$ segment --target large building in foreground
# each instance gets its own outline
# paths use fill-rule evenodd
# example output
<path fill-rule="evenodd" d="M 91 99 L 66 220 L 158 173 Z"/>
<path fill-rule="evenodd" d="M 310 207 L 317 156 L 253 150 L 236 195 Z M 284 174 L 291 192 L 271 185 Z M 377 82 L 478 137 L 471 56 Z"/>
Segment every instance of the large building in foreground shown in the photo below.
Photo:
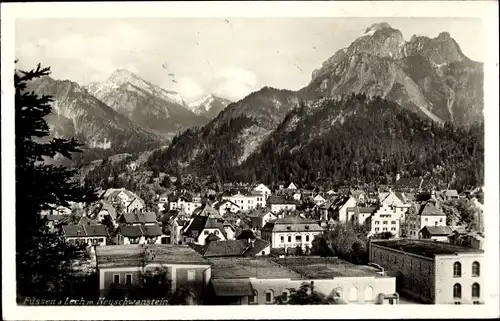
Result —
<path fill-rule="evenodd" d="M 127 295 L 127 291 L 131 291 L 135 285 L 139 284 L 142 275 L 148 271 L 156 271 L 162 274 L 162 278 L 170 288 L 170 293 L 181 287 L 191 287 L 201 298 L 211 276 L 211 267 L 209 262 L 193 249 L 187 246 L 177 246 L 162 244 L 153 244 L 149 245 L 120 245 L 97 247 L 96 252 L 97 272 L 99 285 L 100 297 L 106 297 L 111 289 L 117 289 Z"/>
<path fill-rule="evenodd" d="M 398 293 L 407 295 L 427 303 L 436 304 L 483 304 L 485 300 L 483 289 L 483 274 L 481 270 L 483 265 L 483 250 L 434 241 L 401 239 L 397 240 L 374 241 L 370 243 L 369 255 L 370 261 L 377 264 L 386 269 L 386 274 L 396 273 L 397 277 L 397 289 Z"/>
<path fill-rule="evenodd" d="M 208 292 L 212 304 L 222 304 L 261 305 L 276 304 L 276 298 L 280 295 L 284 302 L 287 302 L 291 294 L 305 282 L 314 284 L 314 289 L 324 295 L 336 297 L 339 304 L 398 304 L 398 295 L 395 291 L 395 278 L 380 275 L 377 269 L 366 266 L 357 266 L 335 258 L 303 257 L 274 260 L 251 258 L 211 258 L 212 268 L 212 277 Z"/>

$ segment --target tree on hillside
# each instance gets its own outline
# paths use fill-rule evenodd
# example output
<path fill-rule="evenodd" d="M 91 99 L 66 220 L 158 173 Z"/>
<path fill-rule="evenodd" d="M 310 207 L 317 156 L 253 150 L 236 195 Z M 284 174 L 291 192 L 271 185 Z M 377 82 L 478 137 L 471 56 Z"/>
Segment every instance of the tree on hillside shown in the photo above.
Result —
<path fill-rule="evenodd" d="M 246 239 L 255 239 L 256 237 L 253 231 L 246 229 L 245 228 L 236 238 L 237 240 Z"/>
<path fill-rule="evenodd" d="M 51 113 L 52 97 L 45 95 L 41 96 L 27 90 L 27 84 L 31 81 L 49 74 L 51 69 L 38 66 L 35 70 L 27 71 L 15 70 L 14 82 L 15 88 L 15 119 L 16 195 L 16 255 L 17 299 L 19 303 L 23 303 L 26 297 L 58 298 L 70 282 L 72 271 L 72 262 L 80 257 L 82 248 L 67 243 L 59 232 L 50 232 L 44 219 L 40 215 L 41 211 L 59 205 L 68 207 L 70 201 L 88 203 L 96 200 L 95 191 L 86 189 L 73 179 L 75 171 L 59 166 L 45 164 L 44 160 L 54 158 L 58 155 L 71 159 L 73 153 L 80 153 L 82 145 L 74 139 L 49 138 L 49 127 L 44 117 Z"/>

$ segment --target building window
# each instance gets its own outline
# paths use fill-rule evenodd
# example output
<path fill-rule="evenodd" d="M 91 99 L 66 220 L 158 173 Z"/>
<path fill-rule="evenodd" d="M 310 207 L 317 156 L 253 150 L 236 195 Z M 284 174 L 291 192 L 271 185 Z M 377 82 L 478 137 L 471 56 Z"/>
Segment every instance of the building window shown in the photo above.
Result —
<path fill-rule="evenodd" d="M 456 277 L 461 277 L 461 263 L 459 262 L 455 262 L 453 266 L 453 276 Z"/>
<path fill-rule="evenodd" d="M 349 301 L 352 302 L 357 302 L 358 300 L 358 289 L 355 287 L 351 287 L 349 293 Z"/>
<path fill-rule="evenodd" d="M 473 261 L 472 268 L 472 276 L 476 277 L 480 276 L 480 266 L 479 262 L 475 261 L 474 263 Z"/>
<path fill-rule="evenodd" d="M 383 221 L 383 224 L 386 225 L 387 225 L 388 222 L 387 221 Z"/>
<path fill-rule="evenodd" d="M 126 284 L 130 285 L 131 283 L 132 285 L 132 274 L 127 274 L 125 275 L 126 279 Z"/>
<path fill-rule="evenodd" d="M 273 291 L 271 290 L 267 290 L 265 293 L 265 299 L 266 303 L 273 303 Z"/>
<path fill-rule="evenodd" d="M 461 289 L 461 285 L 457 283 L 453 286 L 453 297 L 456 299 L 460 299 L 462 296 Z"/>
<path fill-rule="evenodd" d="M 306 235 L 306 242 L 309 242 L 309 235 Z"/>
<path fill-rule="evenodd" d="M 120 284 L 120 275 L 118 274 L 114 274 L 113 277 L 113 283 L 116 284 Z"/>
<path fill-rule="evenodd" d="M 478 283 L 474 283 L 472 286 L 472 297 L 475 298 L 479 298 L 480 296 L 480 285 Z"/>
<path fill-rule="evenodd" d="M 392 226 L 391 231 L 396 231 L 396 229 L 397 228 L 393 227 Z"/>
<path fill-rule="evenodd" d="M 453 303 L 456 305 L 461 305 L 461 302 L 457 301 Z"/>
<path fill-rule="evenodd" d="M 195 270 L 188 270 L 187 275 L 187 280 L 190 281 L 195 281 Z"/>
<path fill-rule="evenodd" d="M 218 235 L 219 233 L 219 231 L 217 230 L 213 232 L 216 234 L 214 235 Z"/>
<path fill-rule="evenodd" d="M 426 223 L 428 220 L 428 218 L 425 218 Z"/>
<path fill-rule="evenodd" d="M 478 301 L 473 301 L 474 306 L 475 305 L 479 305 L 481 303 Z"/>
<path fill-rule="evenodd" d="M 301 241 L 301 235 L 296 235 L 296 240 L 297 242 Z"/>
<path fill-rule="evenodd" d="M 249 304 L 258 304 L 258 291 L 256 290 L 253 291 L 253 296 L 250 296 L 248 300 Z"/>
<path fill-rule="evenodd" d="M 280 239 L 281 239 L 281 243 L 284 243 L 284 236 L 281 236 Z"/>
<path fill-rule="evenodd" d="M 99 238 L 98 241 L 99 242 L 101 243 L 104 242 L 104 238 Z"/>
<path fill-rule="evenodd" d="M 375 221 L 375 225 L 379 225 L 379 221 Z"/>
<path fill-rule="evenodd" d="M 370 286 L 369 286 L 365 288 L 365 302 L 373 301 L 373 288 Z"/>
<path fill-rule="evenodd" d="M 396 224 L 396 221 L 391 221 L 391 224 Z"/>
<path fill-rule="evenodd" d="M 379 229 L 377 226 L 375 229 L 376 232 L 380 230 Z"/>
<path fill-rule="evenodd" d="M 387 231 L 387 227 L 386 229 L 384 226 L 383 231 Z"/>
<path fill-rule="evenodd" d="M 209 231 L 205 230 L 204 233 L 204 235 L 208 235 L 209 233 Z"/>
<path fill-rule="evenodd" d="M 292 242 L 292 238 L 289 234 L 288 238 L 288 242 Z"/>
<path fill-rule="evenodd" d="M 289 292 L 288 290 L 284 290 L 282 294 L 283 302 L 287 302 L 289 297 Z"/>

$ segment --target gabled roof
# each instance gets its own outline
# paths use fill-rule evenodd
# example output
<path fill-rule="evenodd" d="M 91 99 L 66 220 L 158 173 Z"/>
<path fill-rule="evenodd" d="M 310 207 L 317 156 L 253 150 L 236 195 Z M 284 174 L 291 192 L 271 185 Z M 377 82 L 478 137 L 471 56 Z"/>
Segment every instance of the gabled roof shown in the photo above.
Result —
<path fill-rule="evenodd" d="M 218 229 L 227 240 L 227 235 L 223 225 L 224 221 L 217 212 L 217 216 L 211 215 L 210 216 L 204 215 L 198 215 L 193 218 L 192 222 L 183 233 L 185 235 L 191 237 L 198 238 L 201 234 L 204 229 Z"/>
<path fill-rule="evenodd" d="M 309 232 L 316 232 L 323 231 L 323 228 L 320 227 L 317 222 L 311 219 L 303 218 L 299 216 L 290 216 L 292 215 L 274 220 L 276 221 L 267 222 L 262 229 L 262 231 L 283 232 Z"/>
<path fill-rule="evenodd" d="M 155 223 L 156 221 L 156 213 L 152 212 L 142 212 L 136 213 L 133 212 L 129 213 L 123 213 L 122 218 L 126 224 L 134 224 L 141 223 L 139 224 L 151 223 Z"/>
<path fill-rule="evenodd" d="M 233 202 L 229 200 L 225 199 L 224 200 L 218 201 L 213 204 L 212 205 L 213 208 L 217 210 L 221 209 L 219 208 L 229 203 L 232 206 L 238 206 L 236 207 L 240 208 L 240 206 Z"/>
<path fill-rule="evenodd" d="M 222 218 L 219 212 L 209 205 L 208 204 L 204 204 L 198 207 L 194 210 L 192 215 L 194 216 L 198 215 L 214 217 L 214 218 L 218 218 L 222 219 Z"/>
<path fill-rule="evenodd" d="M 283 196 L 274 195 L 270 195 L 268 199 L 268 203 L 272 205 L 283 204 L 296 204 L 296 200 L 292 198 L 288 198 Z"/>
<path fill-rule="evenodd" d="M 119 228 L 119 232 L 125 237 L 134 238 L 143 236 L 148 237 L 154 237 L 162 235 L 162 233 L 161 229 L 158 224 L 154 224 L 156 225 L 143 225 L 145 226 L 138 225 L 132 226 L 134 225 L 121 225 Z"/>
<path fill-rule="evenodd" d="M 351 198 L 351 196 L 339 196 L 335 201 L 332 206 L 332 209 L 335 211 L 337 211 L 341 209 Z"/>
<path fill-rule="evenodd" d="M 96 247 L 96 260 L 98 268 L 129 266 L 133 267 L 140 266 L 146 262 L 146 264 L 154 263 L 165 264 L 198 264 L 208 266 L 210 263 L 198 253 L 188 246 L 184 246 L 163 244 L 144 244 L 142 245 L 119 245 Z"/>
<path fill-rule="evenodd" d="M 265 208 L 261 208 L 261 209 L 256 210 L 249 214 L 248 216 L 252 218 L 261 218 L 268 214 L 270 214 L 276 217 L 269 209 Z"/>
<path fill-rule="evenodd" d="M 116 209 L 113 207 L 114 206 L 106 201 L 103 201 L 102 205 L 99 211 L 107 211 L 112 218 L 115 219 L 116 219 L 117 215 L 116 214 Z"/>
<path fill-rule="evenodd" d="M 420 232 L 426 231 L 432 236 L 447 236 L 451 234 L 452 233 L 452 229 L 448 226 L 424 226 L 421 230 Z"/>
<path fill-rule="evenodd" d="M 444 213 L 438 208 L 434 206 L 431 202 L 426 202 L 428 203 L 425 203 L 420 206 L 419 215 L 424 216 L 445 216 L 445 213 Z"/>
<path fill-rule="evenodd" d="M 212 232 L 212 233 L 209 234 L 205 240 L 205 242 L 219 241 L 220 239 L 219 237 Z"/>
<path fill-rule="evenodd" d="M 62 225 L 63 232 L 66 237 L 108 237 L 109 235 L 105 226 L 103 225 Z"/>

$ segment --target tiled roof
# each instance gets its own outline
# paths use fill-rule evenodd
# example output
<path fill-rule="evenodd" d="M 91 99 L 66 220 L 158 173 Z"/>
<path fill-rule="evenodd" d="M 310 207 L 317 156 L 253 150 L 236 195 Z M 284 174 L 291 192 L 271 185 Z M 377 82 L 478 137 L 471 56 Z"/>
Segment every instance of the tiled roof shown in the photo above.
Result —
<path fill-rule="evenodd" d="M 246 258 L 209 258 L 212 264 L 211 279 L 229 279 L 248 278 L 250 277 L 262 279 L 280 279 L 284 278 L 301 279 L 301 275 L 287 268 L 266 259 Z"/>
<path fill-rule="evenodd" d="M 253 295 L 253 288 L 251 282 L 247 279 L 212 279 L 211 282 L 216 296 L 228 296 L 232 297 L 251 296 Z"/>
<path fill-rule="evenodd" d="M 205 242 L 209 242 L 218 241 L 221 239 L 218 236 L 213 233 L 210 233 L 206 239 L 205 238 Z"/>
<path fill-rule="evenodd" d="M 216 218 L 222 218 L 219 212 L 209 205 L 207 204 L 203 204 L 195 209 L 193 212 L 193 216 L 199 215 L 204 216 L 210 216 Z"/>
<path fill-rule="evenodd" d="M 152 223 L 156 222 L 156 213 L 152 212 L 140 212 L 136 213 L 133 212 L 129 213 L 124 213 L 122 217 L 123 217 L 125 223 L 129 224 L 133 224 L 142 223 L 140 224 L 148 223 Z"/>
<path fill-rule="evenodd" d="M 173 245 L 165 244 L 150 244 L 146 245 L 120 245 L 97 247 L 96 252 L 97 268 L 128 266 L 141 266 L 144 260 L 148 263 L 173 264 L 196 264 L 209 265 L 210 263 L 198 253 L 188 246 Z"/>
<path fill-rule="evenodd" d="M 62 225 L 63 232 L 66 237 L 108 237 L 109 235 L 105 226 L 101 225 Z"/>
<path fill-rule="evenodd" d="M 430 241 L 424 240 L 420 240 L 398 239 L 400 240 L 395 240 L 381 241 L 383 240 L 372 241 L 372 245 L 373 244 L 394 249 L 405 252 L 424 256 L 433 258 L 436 255 L 446 255 L 462 253 L 483 253 L 484 251 L 468 247 L 451 244 L 450 243 L 438 242 L 431 240 Z"/>
<path fill-rule="evenodd" d="M 239 205 L 238 205 L 231 201 L 226 199 L 227 200 L 222 200 L 215 203 L 214 203 L 212 207 L 217 210 L 221 209 L 219 208 L 229 203 L 233 206 L 234 205 L 238 207 L 239 209 Z"/>
<path fill-rule="evenodd" d="M 144 236 L 149 237 L 153 237 L 162 235 L 162 233 L 161 229 L 158 224 L 154 224 L 156 225 L 134 225 L 136 226 L 130 225 L 121 225 L 119 228 L 121 234 L 126 237 L 134 238 Z"/>
<path fill-rule="evenodd" d="M 445 214 L 438 208 L 434 206 L 431 202 L 427 202 L 427 203 L 422 204 L 419 211 L 419 215 L 424 216 L 444 216 Z"/>
<path fill-rule="evenodd" d="M 217 228 L 224 236 L 227 240 L 226 232 L 223 225 L 223 218 L 218 218 L 202 215 L 197 215 L 187 229 L 185 230 L 183 234 L 192 237 L 199 237 L 204 229 L 209 228 Z M 220 217 L 220 215 L 217 216 Z"/>
<path fill-rule="evenodd" d="M 273 195 L 269 196 L 269 197 L 267 202 L 270 204 L 296 204 L 296 200 L 292 198 L 288 198 L 283 196 Z"/>
<path fill-rule="evenodd" d="M 244 252 L 244 256 L 249 257 L 254 256 L 260 253 L 270 246 L 269 242 L 259 238 L 257 238 L 253 240 L 253 246 L 248 247 L 246 251 Z"/>
<path fill-rule="evenodd" d="M 452 234 L 453 230 L 448 226 L 424 226 L 421 230 L 421 231 L 426 230 L 430 235 L 437 236 L 447 236 L 451 234 Z"/>
<path fill-rule="evenodd" d="M 324 230 L 318 225 L 316 221 L 298 216 L 293 216 L 289 215 L 271 222 L 267 222 L 265 226 L 261 229 L 265 231 L 270 231 L 277 232 L 275 231 L 294 232 L 300 231 L 305 232 L 309 231 L 313 232 L 320 231 Z"/>

